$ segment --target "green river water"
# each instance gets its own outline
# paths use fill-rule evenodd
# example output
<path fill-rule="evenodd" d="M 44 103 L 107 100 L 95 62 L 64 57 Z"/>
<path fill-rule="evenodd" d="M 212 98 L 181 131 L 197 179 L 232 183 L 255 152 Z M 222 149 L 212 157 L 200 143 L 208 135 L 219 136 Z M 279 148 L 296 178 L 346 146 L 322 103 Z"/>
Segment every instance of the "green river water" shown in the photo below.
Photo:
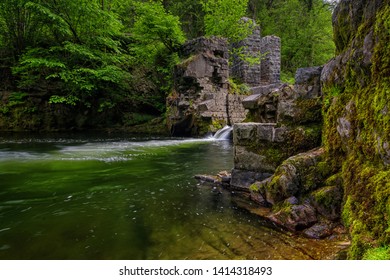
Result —
<path fill-rule="evenodd" d="M 196 174 L 214 174 L 222 170 L 229 170 L 233 167 L 232 144 L 228 141 L 217 141 L 210 139 L 194 139 L 134 138 L 121 136 L 43 135 L 25 137 L 18 135 L 0 136 L 0 259 L 220 259 L 330 259 L 341 247 L 340 242 L 310 240 L 276 229 L 259 218 L 236 207 L 229 192 L 218 193 L 208 186 L 199 185 L 192 177 Z"/>

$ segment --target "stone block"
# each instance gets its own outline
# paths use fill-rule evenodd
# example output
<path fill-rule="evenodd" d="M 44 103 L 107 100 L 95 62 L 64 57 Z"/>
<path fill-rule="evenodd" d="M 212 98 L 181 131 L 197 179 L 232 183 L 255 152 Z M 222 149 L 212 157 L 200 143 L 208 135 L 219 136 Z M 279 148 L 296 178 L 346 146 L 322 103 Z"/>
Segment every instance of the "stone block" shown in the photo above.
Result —
<path fill-rule="evenodd" d="M 274 123 L 259 123 L 257 127 L 257 138 L 253 140 L 256 140 L 256 142 L 260 141 L 264 141 L 273 142 L 274 134 L 274 132 L 276 124 Z"/>
<path fill-rule="evenodd" d="M 254 140 L 252 140 L 257 138 L 257 129 L 258 123 L 235 123 L 233 127 L 233 134 L 234 136 L 233 140 L 235 145 L 248 145 L 254 142 Z"/>
<path fill-rule="evenodd" d="M 281 143 L 285 142 L 287 137 L 287 133 L 291 130 L 287 127 L 279 127 L 274 129 L 274 133 L 273 135 L 272 142 Z"/>
<path fill-rule="evenodd" d="M 260 93 L 258 94 L 253 94 L 243 99 L 242 103 L 244 107 L 244 108 L 249 109 L 254 109 L 258 107 L 258 99 L 260 98 L 262 94 Z"/>

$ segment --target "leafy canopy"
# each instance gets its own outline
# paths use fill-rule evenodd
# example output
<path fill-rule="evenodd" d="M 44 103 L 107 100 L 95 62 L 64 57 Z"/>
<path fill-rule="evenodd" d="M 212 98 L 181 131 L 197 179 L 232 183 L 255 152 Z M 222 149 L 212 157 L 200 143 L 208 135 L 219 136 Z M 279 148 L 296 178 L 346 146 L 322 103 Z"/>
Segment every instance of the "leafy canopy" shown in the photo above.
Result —
<path fill-rule="evenodd" d="M 204 0 L 201 2 L 205 15 L 204 19 L 205 29 L 205 35 L 208 36 L 214 35 L 228 38 L 232 42 L 237 42 L 247 37 L 251 33 L 253 24 L 252 20 L 240 20 L 247 15 L 246 14 L 248 0 Z"/>

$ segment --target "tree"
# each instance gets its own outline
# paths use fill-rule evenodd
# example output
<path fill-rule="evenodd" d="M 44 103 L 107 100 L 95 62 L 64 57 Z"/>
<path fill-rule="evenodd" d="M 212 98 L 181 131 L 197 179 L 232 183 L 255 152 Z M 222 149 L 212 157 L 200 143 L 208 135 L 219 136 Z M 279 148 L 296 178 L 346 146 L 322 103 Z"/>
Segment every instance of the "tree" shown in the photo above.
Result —
<path fill-rule="evenodd" d="M 242 40 L 250 34 L 252 30 L 253 22 L 251 21 L 241 21 L 242 18 L 245 17 L 248 3 L 248 0 L 204 0 L 201 2 L 205 15 L 204 19 L 205 29 L 205 34 L 209 36 L 214 35 L 228 38 L 230 42 L 236 42 Z"/>
<path fill-rule="evenodd" d="M 19 77 L 18 88 L 27 91 L 42 91 L 51 94 L 50 103 L 63 103 L 74 105 L 81 103 L 88 106 L 100 99 L 103 100 L 99 106 L 115 99 L 115 94 L 124 94 L 130 79 L 128 71 L 130 58 L 121 44 L 120 38 L 122 25 L 112 13 L 101 9 L 99 1 L 79 0 L 48 0 L 44 1 L 31 1 L 25 4 L 25 9 L 39 20 L 41 28 L 45 31 L 45 41 L 32 46 L 21 55 L 19 61 L 13 68 L 13 73 Z"/>
<path fill-rule="evenodd" d="M 16 59 L 26 48 L 35 44 L 42 36 L 42 32 L 44 32 L 39 25 L 39 20 L 27 7 L 29 0 L 2 0 L 0 4 L 0 45 L 12 59 Z"/>
<path fill-rule="evenodd" d="M 164 0 L 163 3 L 165 8 L 173 14 L 179 17 L 183 31 L 184 31 L 188 38 L 193 38 L 198 37 L 204 35 L 205 30 L 204 23 L 204 19 L 205 13 L 202 7 L 202 0 L 183 0 L 179 1 L 171 0 Z"/>
<path fill-rule="evenodd" d="M 282 45 L 282 72 L 291 77 L 295 72 L 297 68 L 310 66 L 321 65 L 327 62 L 334 54 L 333 32 L 331 19 L 332 13 L 332 5 L 326 1 L 320 0 L 307 1 L 297 0 L 284 1 L 280 0 L 267 1 L 263 0 L 256 3 L 253 0 L 250 5 L 252 13 L 256 11 L 258 19 L 261 25 L 263 35 L 276 35 L 281 37 Z M 271 6 L 268 2 L 272 2 Z"/>
<path fill-rule="evenodd" d="M 173 83 L 173 79 L 172 75 L 174 66 L 178 61 L 178 50 L 185 40 L 185 36 L 181 29 L 179 17 L 173 15 L 166 11 L 161 1 L 154 2 L 151 1 L 135 3 L 135 11 L 134 24 L 130 31 L 134 41 L 130 46 L 131 53 L 137 62 L 138 68 L 138 77 L 140 88 L 145 84 L 143 80 L 152 80 L 156 87 L 154 90 L 150 88 L 151 92 L 143 95 L 143 99 L 148 103 L 156 107 L 162 112 L 165 110 L 165 99 L 170 90 Z"/>

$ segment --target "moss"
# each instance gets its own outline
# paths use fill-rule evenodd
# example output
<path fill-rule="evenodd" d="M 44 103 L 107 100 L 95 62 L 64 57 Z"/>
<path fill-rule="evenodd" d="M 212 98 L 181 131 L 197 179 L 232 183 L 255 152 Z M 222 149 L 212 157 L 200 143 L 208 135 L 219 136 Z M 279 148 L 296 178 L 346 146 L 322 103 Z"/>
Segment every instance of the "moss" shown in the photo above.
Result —
<path fill-rule="evenodd" d="M 327 186 L 342 186 L 342 175 L 340 171 L 339 173 L 333 174 L 329 177 L 326 179 L 324 184 Z M 331 170 L 328 161 L 327 168 L 329 168 L 331 173 L 334 171 L 332 170 Z"/>
<path fill-rule="evenodd" d="M 250 87 L 248 85 L 237 79 L 231 78 L 229 78 L 229 91 L 228 89 L 229 94 L 246 95 L 250 95 L 251 93 Z"/>
<path fill-rule="evenodd" d="M 323 110 L 324 123 L 323 134 L 323 144 L 326 150 L 326 154 L 334 175 L 327 179 L 326 184 L 340 183 L 344 188 L 342 219 L 344 223 L 350 230 L 352 241 L 349 258 L 358 259 L 376 252 L 374 248 L 390 246 L 390 171 L 384 157 L 383 144 L 390 142 L 390 46 L 390 1 L 385 0 L 381 6 L 375 6 L 378 10 L 377 14 L 363 11 L 360 19 L 349 18 L 347 5 L 336 16 L 335 36 L 338 53 L 342 55 L 341 59 L 343 64 L 335 67 L 334 72 L 329 74 L 330 80 L 326 81 L 322 90 L 324 95 Z M 347 118 L 350 123 L 350 137 L 341 137 L 337 130 L 339 118 Z M 374 45 L 371 59 L 372 64 L 364 62 L 364 56 L 368 52 L 362 48 L 366 47 L 365 38 L 372 38 Z M 341 5 L 347 4 L 341 1 Z M 357 28 L 351 28 L 353 24 Z"/>
<path fill-rule="evenodd" d="M 225 126 L 226 126 L 226 121 L 221 119 L 213 119 L 211 122 L 210 128 L 212 132 L 213 132 L 217 131 L 221 129 Z"/>
<path fill-rule="evenodd" d="M 345 202 L 342 215 L 345 225 L 351 227 L 352 243 L 353 247 L 360 253 L 352 252 L 350 257 L 361 257 L 361 251 L 366 247 L 362 245 L 361 239 L 367 236 L 371 236 L 363 241 L 364 245 L 371 245 L 377 242 L 388 244 L 390 241 L 390 226 L 389 221 L 390 213 L 389 209 L 390 197 L 390 170 L 380 169 L 371 162 L 366 162 L 357 156 L 352 156 L 344 163 L 343 170 L 343 176 L 345 187 Z M 362 225 L 356 230 L 356 224 L 364 224 L 364 228 Z M 363 246 L 360 250 L 355 248 Z"/>
<path fill-rule="evenodd" d="M 255 109 L 250 109 L 246 115 L 246 117 L 244 121 L 242 122 L 256 122 L 260 123 L 263 122 L 263 118 L 261 114 L 261 110 Z"/>
<path fill-rule="evenodd" d="M 364 253 L 363 258 L 365 260 L 390 260 L 390 250 L 389 246 L 384 246 L 377 248 L 373 248 L 369 249 Z"/>
<path fill-rule="evenodd" d="M 345 227 L 349 228 L 351 225 L 353 220 L 353 216 L 352 200 L 351 196 L 347 196 L 344 203 L 341 215 L 342 221 Z"/>
<path fill-rule="evenodd" d="M 321 98 L 312 98 L 308 99 L 302 98 L 298 98 L 296 102 L 297 111 L 298 113 L 294 121 L 294 123 L 300 124 L 315 123 L 322 123 L 322 102 Z"/>
<path fill-rule="evenodd" d="M 334 186 L 327 186 L 317 190 L 312 193 L 312 196 L 317 205 L 319 205 L 324 208 L 330 210 L 335 207 L 339 208 L 340 203 L 341 201 L 341 197 L 340 190 L 338 187 Z"/>
<path fill-rule="evenodd" d="M 192 55 L 189 57 L 185 59 L 184 59 L 177 64 L 177 67 L 182 69 L 186 69 L 192 62 L 198 59 L 201 54 L 197 54 L 199 55 Z"/>
<path fill-rule="evenodd" d="M 264 155 L 266 159 L 265 160 L 266 162 L 275 166 L 277 166 L 281 164 L 288 156 L 288 154 L 278 145 L 273 144 L 263 150 L 262 153 L 258 153 Z"/>
<path fill-rule="evenodd" d="M 289 156 L 315 148 L 320 146 L 321 142 L 322 128 L 321 124 L 311 124 L 313 125 L 301 126 L 297 126 L 292 129 L 287 133 L 286 138 L 287 145 L 285 147 L 286 151 Z"/>
<path fill-rule="evenodd" d="M 251 186 L 250 184 L 249 190 L 253 192 L 259 192 L 259 188 L 256 184 L 252 184 Z"/>
<path fill-rule="evenodd" d="M 285 219 L 287 219 L 290 214 L 291 214 L 293 205 L 287 202 L 283 201 L 284 202 L 278 203 L 272 206 L 272 212 L 276 213 L 277 212 L 282 212 Z M 281 215 L 280 217 L 282 217 Z"/>
<path fill-rule="evenodd" d="M 192 135 L 200 136 L 204 136 L 205 135 L 211 131 L 216 131 L 220 128 L 214 128 L 213 124 L 213 120 L 211 118 L 207 118 L 197 117 L 193 116 L 195 117 L 192 122 Z M 221 124 L 215 121 L 214 123 L 217 127 L 221 127 Z"/>

